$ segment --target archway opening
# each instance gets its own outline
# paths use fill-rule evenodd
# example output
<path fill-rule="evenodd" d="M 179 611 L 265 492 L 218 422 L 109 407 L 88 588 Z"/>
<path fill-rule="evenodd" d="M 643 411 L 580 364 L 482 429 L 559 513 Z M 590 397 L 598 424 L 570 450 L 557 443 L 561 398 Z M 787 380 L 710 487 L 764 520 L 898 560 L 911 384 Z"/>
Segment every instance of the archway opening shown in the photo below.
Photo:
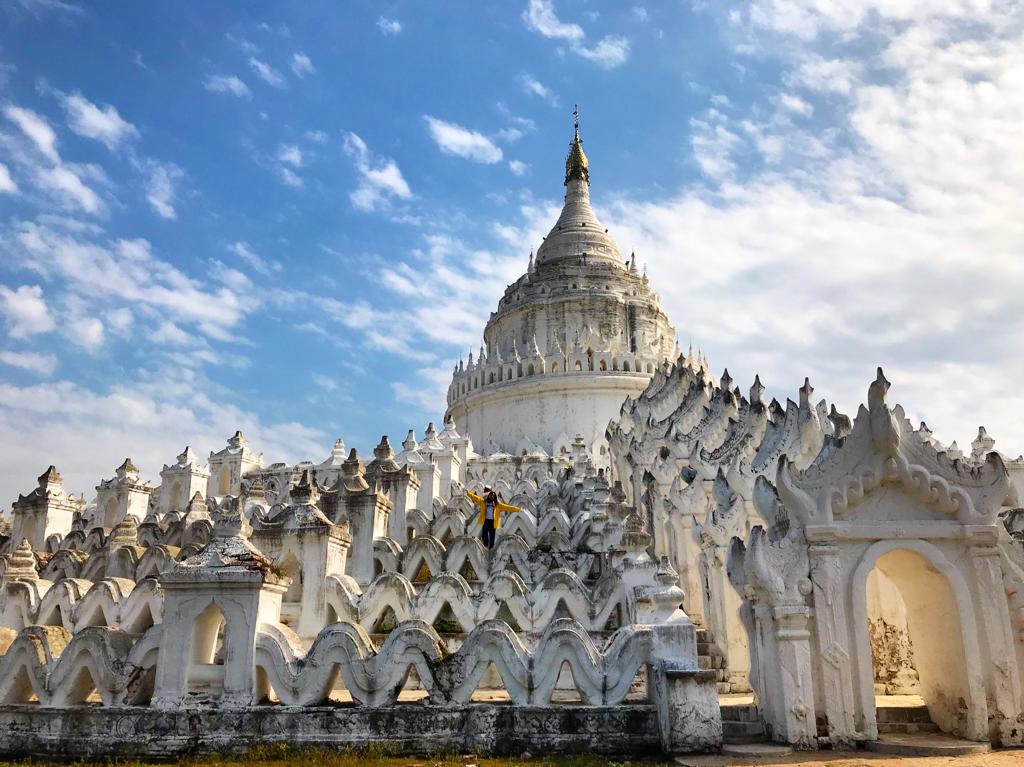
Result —
<path fill-rule="evenodd" d="M 167 509 L 171 511 L 182 511 L 184 508 L 183 495 L 181 486 L 179 482 L 175 481 L 171 483 Z"/>
<path fill-rule="evenodd" d="M 136 611 L 135 615 L 126 620 L 122 619 L 122 623 L 121 627 L 126 633 L 135 634 L 142 634 L 155 624 L 155 619 L 151 605 L 146 604 Z"/>
<path fill-rule="evenodd" d="M 227 631 L 227 624 L 223 613 L 215 602 L 211 602 L 196 618 L 193 625 L 187 680 L 188 694 L 194 695 L 219 696 L 223 691 L 225 667 L 225 647 Z"/>
<path fill-rule="evenodd" d="M 282 598 L 281 615 L 280 619 L 282 623 L 294 629 L 298 624 L 301 608 L 303 581 L 300 563 L 293 552 L 289 552 L 278 565 L 283 574 L 291 579 L 291 583 Z"/>
<path fill-rule="evenodd" d="M 922 554 L 908 549 L 896 549 L 880 556 L 868 578 L 866 593 L 869 636 L 877 721 L 880 735 L 941 730 L 962 737 L 970 736 L 965 707 L 972 702 L 958 603 L 948 579 Z"/>
<path fill-rule="evenodd" d="M 554 704 L 582 704 L 582 699 L 572 666 L 568 660 L 563 660 L 559 668 L 557 679 L 551 693 L 549 703 Z"/>
<path fill-rule="evenodd" d="M 110 529 L 114 527 L 119 523 L 118 514 L 118 505 L 116 497 L 109 497 L 104 506 L 103 523 L 104 529 Z"/>
<path fill-rule="evenodd" d="M 69 705 L 82 705 L 88 703 L 101 703 L 101 697 L 98 693 L 96 684 L 88 664 L 84 662 L 73 675 L 72 679 L 65 692 L 65 703 Z"/>
<path fill-rule="evenodd" d="M 372 633 L 377 634 L 383 634 L 390 633 L 398 624 L 398 620 L 394 610 L 390 605 L 386 605 L 374 623 Z"/>
<path fill-rule="evenodd" d="M 231 471 L 229 466 L 225 465 L 221 469 L 218 476 L 218 495 L 223 496 L 230 494 L 231 484 Z"/>
<path fill-rule="evenodd" d="M 41 614 L 37 624 L 44 626 L 59 626 L 63 627 L 64 623 L 59 604 L 55 603 L 45 616 Z"/>

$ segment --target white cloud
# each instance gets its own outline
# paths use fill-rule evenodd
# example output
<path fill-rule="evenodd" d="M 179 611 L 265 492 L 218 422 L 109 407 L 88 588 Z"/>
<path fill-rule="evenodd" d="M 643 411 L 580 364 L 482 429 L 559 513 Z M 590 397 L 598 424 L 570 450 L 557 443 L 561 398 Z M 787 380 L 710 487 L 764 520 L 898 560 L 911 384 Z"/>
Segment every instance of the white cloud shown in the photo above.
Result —
<path fill-rule="evenodd" d="M 256 254 L 248 244 L 242 241 L 238 241 L 229 246 L 229 250 L 240 258 L 252 268 L 262 274 L 269 276 L 282 270 L 282 265 L 276 261 L 269 261 Z"/>
<path fill-rule="evenodd" d="M 343 147 L 344 151 L 354 162 L 360 178 L 360 186 L 349 196 L 355 208 L 367 212 L 380 210 L 389 206 L 391 197 L 404 200 L 412 197 L 411 191 L 396 163 L 391 159 L 374 157 L 361 137 L 350 131 L 344 136 Z"/>
<path fill-rule="evenodd" d="M 634 6 L 631 8 L 631 12 L 634 19 L 640 22 L 644 22 L 648 20 L 649 16 L 648 12 L 645 7 L 639 6 Z"/>
<path fill-rule="evenodd" d="M 45 12 L 54 11 L 67 14 L 70 16 L 82 16 L 85 12 L 83 9 L 72 3 L 61 0 L 18 0 L 18 5 L 23 9 L 31 13 L 37 18 L 41 18 Z"/>
<path fill-rule="evenodd" d="M 177 214 L 174 205 L 176 194 L 175 184 L 184 176 L 183 171 L 177 166 L 172 163 L 162 163 L 155 161 L 146 161 L 142 164 L 146 176 L 146 198 L 153 210 L 163 218 L 172 220 L 177 218 Z"/>
<path fill-rule="evenodd" d="M 247 85 L 239 78 L 234 75 L 209 75 L 204 82 L 204 87 L 209 91 L 216 93 L 227 93 L 239 97 L 250 98 L 251 92 Z"/>
<path fill-rule="evenodd" d="M 803 99 L 793 94 L 787 93 L 782 93 L 779 97 L 779 103 L 782 108 L 801 116 L 808 117 L 813 114 L 813 106 Z"/>
<path fill-rule="evenodd" d="M 510 125 L 496 132 L 494 136 L 496 139 L 508 142 L 513 142 L 517 141 L 527 133 L 535 130 L 535 124 L 532 120 L 508 114 Z"/>
<path fill-rule="evenodd" d="M 316 71 L 314 66 L 310 59 L 305 53 L 298 52 L 293 54 L 290 66 L 295 75 L 301 78 L 312 74 Z"/>
<path fill-rule="evenodd" d="M 302 178 L 289 168 L 282 166 L 277 169 L 282 182 L 288 186 L 295 188 L 301 188 L 303 184 Z"/>
<path fill-rule="evenodd" d="M 118 381 L 108 388 L 94 390 L 67 380 L 23 386 L 0 381 L 0 443 L 19 445 L 19 449 L 5 454 L 5 470 L 0 478 L 0 497 L 12 499 L 34 487 L 35 479 L 51 462 L 59 468 L 69 492 L 85 492 L 90 499 L 99 480 L 111 475 L 128 453 L 146 478 L 158 482 L 158 470 L 188 444 L 200 455 L 222 448 L 227 438 L 240 428 L 254 449 L 276 461 L 321 460 L 329 453 L 330 438 L 322 432 L 294 422 L 269 422 L 235 404 L 231 393 L 186 367 L 168 365 Z"/>
<path fill-rule="evenodd" d="M 23 268 L 30 269 L 49 279 L 60 278 L 63 282 L 63 292 L 84 302 L 79 313 L 85 317 L 97 315 L 112 306 L 134 306 L 172 321 L 191 325 L 212 338 L 229 339 L 231 330 L 259 303 L 250 296 L 233 289 L 216 289 L 189 277 L 172 264 L 155 256 L 148 242 L 142 239 L 107 241 L 98 230 L 61 226 L 57 222 L 40 220 L 36 222 L 16 222 L 8 227 L 0 241 L 12 262 Z M 78 335 L 87 339 L 96 337 L 96 325 L 81 330 Z"/>
<path fill-rule="evenodd" d="M 10 173 L 9 168 L 4 164 L 0 162 L 0 193 L 7 193 L 12 194 L 18 192 L 18 187 Z"/>
<path fill-rule="evenodd" d="M 0 311 L 4 316 L 8 324 L 8 334 L 14 338 L 26 338 L 36 334 L 49 332 L 54 329 L 55 323 L 44 300 L 42 287 L 34 285 L 23 285 L 14 290 L 0 284 Z"/>
<path fill-rule="evenodd" d="M 444 153 L 454 155 L 480 163 L 493 164 L 501 161 L 503 156 L 501 149 L 494 144 L 490 139 L 478 132 L 429 116 L 425 116 L 432 139 Z"/>
<path fill-rule="evenodd" d="M 68 167 L 63 165 L 59 165 L 51 168 L 42 168 L 37 171 L 36 179 L 40 186 L 54 192 L 60 197 L 87 212 L 92 213 L 99 213 L 103 208 L 103 204 L 96 192 L 86 185 L 76 173 Z"/>
<path fill-rule="evenodd" d="M 303 164 L 303 156 L 299 147 L 294 145 L 288 145 L 282 144 L 279 148 L 277 158 L 280 162 L 296 167 L 301 167 Z"/>
<path fill-rule="evenodd" d="M 889 22 L 924 24 L 943 24 L 990 19 L 997 13 L 1007 19 L 1007 12 L 1015 10 L 1014 3 L 1001 0 L 978 2 L 974 0 L 950 0 L 946 2 L 935 2 L 931 0 L 861 0 L 857 2 L 836 2 L 824 3 L 817 0 L 755 0 L 749 4 L 748 16 L 752 25 L 788 35 L 807 43 L 830 33 L 851 37 L 869 27 L 883 27 Z"/>
<path fill-rule="evenodd" d="M 106 326 L 110 328 L 115 334 L 124 335 L 132 326 L 134 322 L 134 317 L 131 311 L 126 307 L 119 308 L 107 311 L 104 315 Z"/>
<path fill-rule="evenodd" d="M 494 304 L 464 300 L 467 295 L 492 295 L 497 300 L 505 286 L 522 274 L 526 266 L 526 254 L 521 252 L 523 243 L 539 241 L 543 224 L 549 225 L 558 212 L 545 207 L 543 211 L 527 211 L 531 222 L 528 228 L 505 227 L 501 248 L 495 252 L 474 248 L 449 235 L 433 234 L 425 236 L 425 249 L 414 251 L 410 260 L 403 262 L 392 259 L 380 268 L 377 277 L 390 289 L 413 300 L 394 312 L 398 321 L 382 325 L 390 332 L 398 331 L 407 346 L 417 349 L 472 348 L 480 343 L 480 333 Z M 435 396 L 435 408 L 444 402 L 444 390 L 431 385 L 429 392 Z M 395 391 L 422 391 L 418 382 L 407 387 L 397 386 Z M 429 303 L 419 299 L 424 295 L 433 296 Z"/>
<path fill-rule="evenodd" d="M 259 46 L 245 38 L 241 38 L 231 34 L 232 33 L 225 33 L 225 38 L 235 45 L 242 53 L 251 54 L 258 53 L 260 50 Z"/>
<path fill-rule="evenodd" d="M 310 142 L 318 144 L 326 144 L 328 141 L 328 135 L 323 130 L 311 130 L 305 132 L 304 137 Z"/>
<path fill-rule="evenodd" d="M 157 344 L 166 344 L 176 346 L 186 346 L 194 339 L 191 335 L 187 333 L 174 323 L 164 320 L 150 336 L 150 341 Z"/>
<path fill-rule="evenodd" d="M 315 385 L 327 392 L 335 392 L 338 388 L 338 384 L 334 379 L 322 374 L 314 374 L 311 379 Z"/>
<path fill-rule="evenodd" d="M 582 57 L 608 69 L 620 66 L 627 60 L 630 52 L 630 41 L 621 35 L 607 35 L 591 45 L 587 45 L 585 32 L 578 24 L 563 22 L 558 17 L 552 0 L 530 0 L 522 15 L 527 27 L 547 38 L 566 42 L 570 50 Z"/>
<path fill-rule="evenodd" d="M 546 86 L 536 79 L 528 75 L 524 75 L 521 79 L 522 86 L 524 91 L 529 94 L 535 95 L 553 104 L 557 103 L 557 99 L 554 93 Z"/>
<path fill-rule="evenodd" d="M 284 38 L 291 38 L 291 29 L 286 25 L 280 25 L 275 28 L 264 22 L 259 24 L 260 29 L 266 32 L 276 34 Z"/>
<path fill-rule="evenodd" d="M 610 35 L 599 40 L 595 45 L 588 47 L 580 45 L 572 49 L 579 55 L 605 68 L 610 69 L 617 67 L 625 63 L 628 58 L 630 50 L 630 43 L 627 38 L 617 35 Z"/>
<path fill-rule="evenodd" d="M 45 119 L 31 110 L 14 106 L 7 106 L 4 110 L 5 115 L 29 138 L 40 152 L 49 160 L 54 163 L 59 162 L 59 157 L 56 147 L 57 139 L 55 133 Z"/>
<path fill-rule="evenodd" d="M 304 164 L 304 157 L 301 149 L 295 145 L 280 144 L 277 155 L 279 177 L 286 185 L 298 188 L 303 187 L 303 181 L 293 169 L 301 168 Z"/>
<path fill-rule="evenodd" d="M 525 163 L 519 160 L 510 160 L 508 164 L 510 170 L 514 175 L 520 176 L 524 174 L 528 167 Z"/>
<path fill-rule="evenodd" d="M 583 29 L 575 23 L 564 23 L 558 18 L 552 0 L 529 0 L 527 7 L 523 13 L 523 18 L 529 28 L 539 33 L 545 37 L 575 42 L 582 41 L 585 36 Z"/>
<path fill-rule="evenodd" d="M 742 144 L 742 139 L 730 126 L 722 113 L 712 109 L 700 118 L 694 118 L 690 120 L 693 156 L 703 173 L 713 179 L 724 179 L 732 174 L 736 166 L 731 156 Z"/>
<path fill-rule="evenodd" d="M 386 18 L 382 16 L 377 21 L 377 28 L 386 36 L 394 36 L 398 34 L 402 31 L 402 25 L 399 20 Z"/>
<path fill-rule="evenodd" d="M 104 344 L 104 326 L 101 320 L 96 317 L 85 316 L 74 313 L 63 322 L 61 327 L 65 335 L 74 343 L 89 351 L 95 351 Z"/>
<path fill-rule="evenodd" d="M 78 93 L 60 96 L 67 114 L 69 128 L 78 135 L 100 141 L 110 150 L 114 150 L 124 141 L 138 138 L 139 134 L 135 126 L 124 120 L 112 104 L 101 108 Z"/>
<path fill-rule="evenodd" d="M 268 64 L 254 57 L 250 57 L 248 61 L 249 65 L 258 76 L 261 79 L 269 85 L 276 88 L 281 88 L 285 87 L 285 81 L 281 73 Z"/>
<path fill-rule="evenodd" d="M 814 52 L 802 57 L 797 67 L 787 75 L 790 83 L 819 91 L 846 94 L 850 93 L 860 74 L 861 66 L 859 62 L 845 59 L 826 59 Z"/>
<path fill-rule="evenodd" d="M 57 359 L 55 355 L 47 353 L 4 351 L 0 350 L 0 363 L 46 376 L 52 375 L 57 365 Z"/>
<path fill-rule="evenodd" d="M 416 371 L 415 379 L 416 383 L 400 382 L 392 382 L 392 389 L 397 401 L 406 402 L 418 408 L 425 413 L 429 414 L 437 412 L 438 402 L 444 403 L 452 373 L 450 364 L 446 362 L 438 366 L 421 368 Z"/>

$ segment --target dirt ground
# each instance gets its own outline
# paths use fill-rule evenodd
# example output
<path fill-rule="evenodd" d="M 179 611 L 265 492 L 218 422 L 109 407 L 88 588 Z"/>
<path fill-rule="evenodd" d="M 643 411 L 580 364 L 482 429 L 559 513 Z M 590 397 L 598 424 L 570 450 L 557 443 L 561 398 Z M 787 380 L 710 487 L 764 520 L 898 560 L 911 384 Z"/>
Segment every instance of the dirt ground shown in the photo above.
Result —
<path fill-rule="evenodd" d="M 1024 749 L 1007 749 L 978 755 L 951 757 L 898 757 L 862 751 L 839 753 L 824 751 L 813 753 L 795 753 L 791 756 L 768 758 L 741 758 L 722 756 L 680 757 L 676 766 L 689 765 L 696 767 L 737 767 L 741 765 L 757 765 L 761 767 L 780 765 L 807 767 L 1024 767 Z"/>

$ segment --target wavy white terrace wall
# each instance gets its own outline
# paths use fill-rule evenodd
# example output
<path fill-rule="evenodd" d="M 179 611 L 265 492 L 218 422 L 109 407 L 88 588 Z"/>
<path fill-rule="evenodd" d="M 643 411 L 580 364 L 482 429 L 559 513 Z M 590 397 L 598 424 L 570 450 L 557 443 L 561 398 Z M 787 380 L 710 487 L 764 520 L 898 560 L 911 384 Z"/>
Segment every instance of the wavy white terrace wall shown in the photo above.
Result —
<path fill-rule="evenodd" d="M 206 713 L 211 705 L 249 712 L 265 707 L 307 709 L 341 697 L 367 710 L 392 708 L 402 687 L 426 696 L 427 706 L 409 727 L 430 729 L 444 711 L 483 698 L 507 697 L 513 711 L 562 703 L 556 730 L 532 738 L 537 747 L 597 747 L 587 722 L 632 722 L 637 729 L 621 735 L 638 749 L 703 750 L 721 741 L 713 676 L 699 670 L 694 626 L 678 608 L 681 596 L 668 563 L 650 558 L 641 520 L 613 501 L 606 478 L 594 470 L 586 450 L 575 440 L 566 458 L 457 456 L 460 439 L 452 426 L 395 455 L 385 438 L 365 465 L 356 454 L 317 467 L 334 485 L 319 485 L 312 470 L 252 469 L 239 485 L 245 497 L 191 498 L 185 509 L 160 512 L 168 498 L 156 492 L 143 522 L 128 513 L 115 528 L 90 527 L 91 516 L 77 512 L 69 530 L 46 541 L 53 554 L 36 554 L 28 543 L 6 549 L 0 585 L 0 640 L 0 703 L 49 711 L 53 727 L 70 720 L 65 710 L 96 701 L 114 710 L 192 708 L 205 728 L 194 734 L 197 743 L 217 743 L 222 733 Z M 403 482 L 413 487 L 415 459 L 429 463 L 435 453 L 459 468 L 446 496 L 407 511 L 408 537 L 404 545 L 385 535 L 387 518 Z M 480 544 L 478 513 L 463 495 L 464 483 L 478 489 L 486 477 L 524 508 L 502 526 L 497 547 L 489 552 Z M 313 726 L 287 734 L 297 742 L 358 743 L 376 739 L 407 741 L 406 734 L 374 729 L 387 715 L 357 717 L 362 726 L 339 736 Z M 185 452 L 167 480 L 201 479 Z M 248 449 L 236 434 L 223 452 L 234 463 Z M 138 738 L 151 753 L 160 753 L 160 738 L 152 733 Z M 103 744 L 108 754 L 132 747 L 116 736 Z M 504 723 L 488 736 L 498 749 L 508 740 Z M 40 493 L 59 492 L 50 473 L 40 479 Z M 54 746 L 43 733 L 30 746 L 41 753 Z M 30 743 L 9 732 L 0 749 Z M 262 480 L 281 482 L 270 504 Z M 385 617 L 395 622 L 390 631 L 370 637 Z M 132 712 L 138 727 L 157 726 L 152 718 Z"/>

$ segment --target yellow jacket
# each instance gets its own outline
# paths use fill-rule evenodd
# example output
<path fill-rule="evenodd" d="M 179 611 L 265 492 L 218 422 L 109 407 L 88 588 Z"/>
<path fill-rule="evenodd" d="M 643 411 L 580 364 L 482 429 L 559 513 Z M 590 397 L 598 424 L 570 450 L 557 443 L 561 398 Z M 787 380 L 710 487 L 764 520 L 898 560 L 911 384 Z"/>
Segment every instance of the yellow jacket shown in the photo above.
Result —
<path fill-rule="evenodd" d="M 494 526 L 496 530 L 500 526 L 499 519 L 501 512 L 517 512 L 522 510 L 518 507 L 499 502 L 495 504 L 494 513 Z M 484 498 L 468 490 L 467 495 L 479 508 L 479 522 L 482 526 L 485 522 L 486 508 L 486 503 Z"/>

